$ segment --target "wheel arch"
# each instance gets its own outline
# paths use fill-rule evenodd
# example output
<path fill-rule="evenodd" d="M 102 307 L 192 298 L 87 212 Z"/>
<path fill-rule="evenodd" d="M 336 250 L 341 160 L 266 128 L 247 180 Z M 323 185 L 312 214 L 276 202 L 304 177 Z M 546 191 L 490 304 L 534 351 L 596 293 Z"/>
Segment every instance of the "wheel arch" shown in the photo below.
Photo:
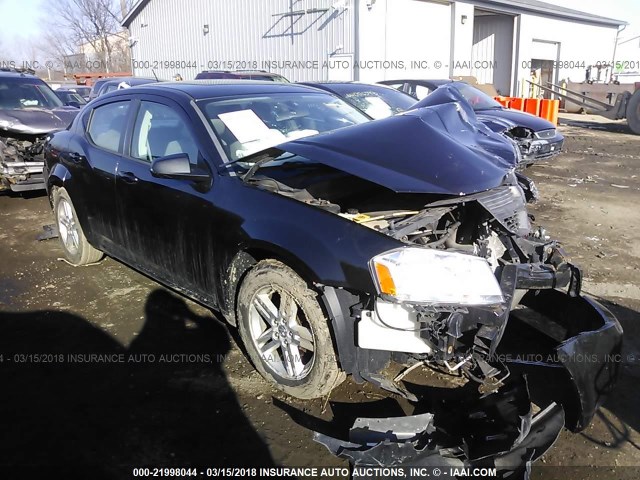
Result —
<path fill-rule="evenodd" d="M 260 261 L 270 259 L 279 261 L 293 270 L 306 282 L 320 293 L 323 293 L 317 288 L 318 279 L 309 266 L 300 259 L 276 245 L 261 242 L 238 250 L 229 263 L 221 283 L 222 287 L 222 299 L 221 306 L 225 317 L 233 326 L 237 326 L 236 312 L 238 291 L 247 273 Z"/>
<path fill-rule="evenodd" d="M 65 180 L 71 176 L 71 175 L 68 169 L 64 165 L 57 163 L 52 169 L 49 173 L 46 183 L 46 189 L 48 193 L 49 198 L 50 206 L 53 207 L 53 197 L 54 191 L 58 188 L 64 188 Z"/>
<path fill-rule="evenodd" d="M 223 313 L 227 319 L 233 326 L 237 326 L 237 309 L 238 295 L 242 282 L 251 269 L 262 260 L 271 259 L 279 261 L 293 270 L 314 290 L 318 293 L 318 302 L 328 321 L 329 329 L 339 365 L 348 374 L 358 374 L 357 346 L 355 336 L 355 321 L 353 308 L 358 309 L 365 301 L 366 293 L 352 291 L 319 283 L 308 267 L 299 259 L 292 260 L 292 255 L 282 255 L 280 250 L 263 245 L 251 247 L 238 251 L 231 261 L 227 270 L 226 281 L 222 283 L 226 288 L 223 294 Z"/>

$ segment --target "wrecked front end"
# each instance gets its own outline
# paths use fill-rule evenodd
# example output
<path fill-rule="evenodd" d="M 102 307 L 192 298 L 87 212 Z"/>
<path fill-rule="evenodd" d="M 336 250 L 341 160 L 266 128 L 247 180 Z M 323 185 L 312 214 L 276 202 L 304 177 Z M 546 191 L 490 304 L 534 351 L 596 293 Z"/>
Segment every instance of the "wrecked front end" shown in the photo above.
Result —
<path fill-rule="evenodd" d="M 531 127 L 518 123 L 506 118 L 499 117 L 495 116 L 501 112 L 477 112 L 477 118 L 494 131 L 501 134 L 510 139 L 517 145 L 521 155 L 521 160 L 519 164 L 519 168 L 523 168 L 531 165 L 540 160 L 550 158 L 561 153 L 564 142 L 564 138 L 552 124 L 544 125 L 540 126 L 541 130 L 535 130 Z"/>
<path fill-rule="evenodd" d="M 367 269 L 376 290 L 365 292 L 320 284 L 324 305 L 331 318 L 341 367 L 357 382 L 368 381 L 411 401 L 415 416 L 357 420 L 348 437 L 339 439 L 319 434 L 315 437 L 337 455 L 350 460 L 353 465 L 444 465 L 454 467 L 492 465 L 504 472 L 523 471 L 551 446 L 564 426 L 575 431 L 586 427 L 616 378 L 623 331 L 614 317 L 595 301 L 581 294 L 581 272 L 542 227 L 535 227 L 526 207 L 528 196 L 535 195 L 535 186 L 514 170 L 515 164 L 498 153 L 506 143 L 480 128 L 475 130 L 461 108 L 450 103 L 287 143 L 261 156 L 283 162 L 275 166 L 251 171 L 242 178 L 250 184 L 324 210 L 375 235 L 393 239 L 396 246 L 369 259 Z M 458 395 L 449 395 L 420 383 L 430 370 L 450 377 Z M 527 370 L 553 371 L 560 379 L 553 389 L 539 388 Z M 580 360 L 587 356 L 594 360 L 587 363 Z"/>
<path fill-rule="evenodd" d="M 44 179 L 43 175 L 44 163 L 43 150 L 46 135 L 31 135 L 12 132 L 0 132 L 0 191 L 9 189 L 17 192 L 44 188 Z"/>
<path fill-rule="evenodd" d="M 47 137 L 51 132 L 65 128 L 73 119 L 77 113 L 77 109 L 63 108 L 50 109 L 34 108 L 25 108 L 12 110 L 0 109 L 0 191 L 7 190 L 18 192 L 41 189 L 45 188 L 43 172 L 44 166 L 44 148 Z"/>

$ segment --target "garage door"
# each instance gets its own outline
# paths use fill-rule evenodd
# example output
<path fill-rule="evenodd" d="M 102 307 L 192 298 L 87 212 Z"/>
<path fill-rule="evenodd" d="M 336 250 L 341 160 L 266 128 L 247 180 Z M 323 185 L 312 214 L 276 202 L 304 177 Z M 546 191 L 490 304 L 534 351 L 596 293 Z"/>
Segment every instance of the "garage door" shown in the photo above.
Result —
<path fill-rule="evenodd" d="M 391 68 L 386 73 L 385 79 L 404 77 L 409 78 L 447 78 L 450 52 L 451 24 L 451 7 L 448 3 L 417 0 L 392 0 L 387 3 L 386 60 L 403 60 L 405 69 L 401 70 Z M 429 69 L 424 69 L 418 64 L 412 67 L 411 62 L 418 62 L 422 60 L 428 61 Z M 436 69 L 434 63 L 440 61 L 440 68 Z"/>
<path fill-rule="evenodd" d="M 511 90 L 512 55 L 513 45 L 514 18 L 508 15 L 479 13 L 476 8 L 476 14 L 474 18 L 474 33 L 472 53 L 474 64 L 471 74 L 476 77 L 479 83 L 493 84 L 497 91 L 503 95 L 509 95 Z"/>

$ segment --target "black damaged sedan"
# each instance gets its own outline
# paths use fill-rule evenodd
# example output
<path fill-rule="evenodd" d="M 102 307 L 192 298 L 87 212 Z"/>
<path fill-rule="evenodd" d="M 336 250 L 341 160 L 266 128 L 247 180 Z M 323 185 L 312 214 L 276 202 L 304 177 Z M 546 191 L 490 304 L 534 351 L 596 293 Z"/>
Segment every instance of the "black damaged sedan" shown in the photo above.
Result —
<path fill-rule="evenodd" d="M 75 266 L 99 261 L 105 253 L 219 312 L 238 330 L 254 366 L 266 379 L 292 396 L 305 399 L 326 396 L 350 374 L 355 382 L 367 381 L 414 401 L 416 414 L 400 419 L 358 419 L 347 440 L 317 434 L 316 439 L 355 465 L 493 465 L 504 472 L 524 467 L 551 446 L 563 426 L 576 431 L 586 427 L 615 380 L 622 330 L 609 311 L 580 291 L 580 270 L 569 262 L 560 245 L 530 221 L 521 179 L 513 173 L 518 156 L 513 144 L 487 128 L 455 101 L 372 121 L 334 95 L 301 85 L 246 82 L 170 83 L 131 88 L 100 97 L 83 109 L 69 129 L 53 135 L 45 148 L 47 184 L 65 256 Z M 396 368 L 431 368 L 457 376 L 462 397 L 426 397 L 391 373 Z M 547 384 L 539 396 L 527 381 L 540 371 Z"/>

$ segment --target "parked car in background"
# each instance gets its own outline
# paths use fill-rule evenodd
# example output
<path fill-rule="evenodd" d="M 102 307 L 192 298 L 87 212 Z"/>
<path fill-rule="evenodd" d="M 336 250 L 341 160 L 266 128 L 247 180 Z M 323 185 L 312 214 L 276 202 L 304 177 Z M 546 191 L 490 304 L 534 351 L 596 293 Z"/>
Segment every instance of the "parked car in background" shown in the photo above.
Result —
<path fill-rule="evenodd" d="M 471 106 L 479 119 L 494 131 L 513 139 L 519 146 L 522 156 L 522 166 L 529 165 L 538 160 L 551 157 L 560 153 L 563 145 L 564 139 L 563 135 L 559 133 L 555 125 L 547 120 L 531 114 L 512 109 L 505 108 L 487 94 L 472 85 L 461 81 L 441 80 L 388 80 L 379 83 L 394 87 L 421 100 L 413 106 L 416 108 L 441 103 L 441 97 L 463 97 Z"/>
<path fill-rule="evenodd" d="M 88 102 L 90 93 L 92 88 L 88 86 L 78 85 L 79 86 L 75 86 L 67 87 L 67 90 L 73 91 L 75 92 L 82 97 L 85 101 L 86 102 Z"/>
<path fill-rule="evenodd" d="M 160 81 L 154 78 L 132 77 L 115 77 L 103 82 L 96 96 L 98 97 L 105 94 L 121 89 L 153 83 Z"/>
<path fill-rule="evenodd" d="M 78 113 L 78 108 L 66 107 L 49 86 L 30 71 L 11 69 L 0 69 L 0 191 L 10 189 L 17 192 L 44 188 L 43 177 L 43 147 L 46 136 L 53 131 L 66 128 Z"/>
<path fill-rule="evenodd" d="M 89 97 L 91 90 L 91 86 L 79 85 L 75 83 L 61 83 L 49 82 L 49 84 L 55 93 L 59 90 L 68 91 L 76 93 L 82 97 L 85 101 L 85 103 L 88 102 Z"/>
<path fill-rule="evenodd" d="M 86 101 L 80 94 L 73 90 L 61 88 L 54 91 L 57 97 L 67 106 L 71 106 L 76 108 L 80 108 L 85 105 L 86 105 Z"/>
<path fill-rule="evenodd" d="M 416 102 L 412 96 L 387 86 L 376 84 L 371 84 L 349 81 L 326 81 L 324 82 L 298 82 L 301 84 L 321 89 L 337 95 L 369 116 L 374 119 L 384 118 L 394 114 L 402 112 L 412 107 Z"/>
<path fill-rule="evenodd" d="M 290 395 L 304 399 L 326 396 L 350 374 L 356 382 L 368 381 L 417 402 L 417 397 L 396 381 L 392 366 L 424 365 L 458 375 L 467 385 L 458 388 L 466 406 L 436 410 L 445 398 L 429 398 L 434 409 L 416 416 L 358 421 L 363 427 L 350 443 L 318 436 L 335 453 L 355 460 L 367 457 L 408 464 L 435 454 L 450 466 L 498 465 L 499 469 L 528 465 L 552 445 L 564 425 L 577 431 L 586 427 L 615 380 L 622 333 L 618 322 L 603 306 L 580 292 L 580 270 L 571 264 L 559 244 L 532 225 L 513 165 L 495 152 L 515 147 L 451 101 L 374 121 L 337 97 L 314 88 L 292 84 L 238 81 L 162 83 L 117 91 L 86 106 L 68 130 L 55 133 L 46 145 L 47 184 L 65 258 L 75 266 L 96 262 L 106 253 L 217 311 L 236 328 L 254 366 L 270 382 Z M 520 353 L 535 351 L 545 360 L 528 366 L 545 376 L 545 390 L 534 416 L 527 380 L 495 355 L 497 348 L 520 324 L 528 333 L 517 336 Z M 570 360 L 577 355 L 592 359 L 588 362 Z"/>
<path fill-rule="evenodd" d="M 195 78 L 197 80 L 226 79 L 249 80 L 272 81 L 272 82 L 289 83 L 287 79 L 281 75 L 261 70 L 207 70 L 197 74 Z"/>
<path fill-rule="evenodd" d="M 387 80 L 379 82 L 379 84 L 386 85 L 412 96 L 417 100 L 421 100 L 431 93 L 440 86 L 446 84 L 454 82 L 449 79 L 414 79 L 412 80 Z"/>
<path fill-rule="evenodd" d="M 104 83 L 110 80 L 112 80 L 112 77 L 104 77 L 106 78 L 101 78 L 96 80 L 93 84 L 91 88 L 88 101 L 90 101 L 96 98 L 97 98 L 98 94 Z"/>

